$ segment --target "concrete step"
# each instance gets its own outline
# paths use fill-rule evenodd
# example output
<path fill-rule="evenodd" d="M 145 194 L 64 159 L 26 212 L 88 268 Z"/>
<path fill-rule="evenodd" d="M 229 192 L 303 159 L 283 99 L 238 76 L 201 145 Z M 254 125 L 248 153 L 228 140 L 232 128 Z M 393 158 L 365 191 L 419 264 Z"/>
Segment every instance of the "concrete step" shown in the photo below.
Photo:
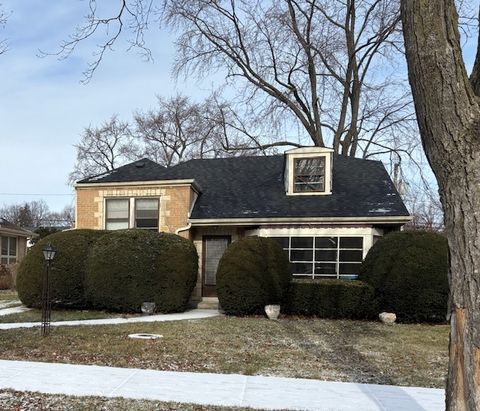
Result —
<path fill-rule="evenodd" d="M 209 297 L 205 297 L 198 303 L 197 308 L 200 309 L 219 309 L 219 305 L 218 298 Z"/>

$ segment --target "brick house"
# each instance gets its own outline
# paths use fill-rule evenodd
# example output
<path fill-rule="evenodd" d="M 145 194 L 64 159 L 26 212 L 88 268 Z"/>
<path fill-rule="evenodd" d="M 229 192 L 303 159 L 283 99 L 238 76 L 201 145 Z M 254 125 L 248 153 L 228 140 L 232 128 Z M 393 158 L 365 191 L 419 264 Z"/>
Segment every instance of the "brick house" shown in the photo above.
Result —
<path fill-rule="evenodd" d="M 216 297 L 216 270 L 219 260 L 229 243 L 243 236 L 256 235 L 274 237 L 289 254 L 294 276 L 308 278 L 354 278 L 363 259 L 377 238 L 392 230 L 397 230 L 411 218 L 382 163 L 377 161 L 340 156 L 325 148 L 300 148 L 287 151 L 283 155 L 190 160 L 173 167 L 165 168 L 147 159 L 139 160 L 110 172 L 79 181 L 76 185 L 76 228 L 109 229 L 141 228 L 175 233 L 193 241 L 201 258 L 197 284 L 192 297 L 195 301 L 206 301 Z"/>
<path fill-rule="evenodd" d="M 17 226 L 11 223 L 4 218 L 0 218 L 0 264 L 5 265 L 10 265 L 21 261 L 26 254 L 27 250 L 27 243 L 28 239 L 38 236 L 35 233 Z"/>

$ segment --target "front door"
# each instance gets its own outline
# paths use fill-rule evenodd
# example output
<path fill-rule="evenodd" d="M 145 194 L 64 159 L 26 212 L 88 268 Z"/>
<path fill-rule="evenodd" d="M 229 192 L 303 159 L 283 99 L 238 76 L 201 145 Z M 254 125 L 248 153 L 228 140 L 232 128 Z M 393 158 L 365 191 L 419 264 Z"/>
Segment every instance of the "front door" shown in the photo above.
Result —
<path fill-rule="evenodd" d="M 216 274 L 219 262 L 223 254 L 231 241 L 231 236 L 203 236 L 203 284 L 202 295 L 206 297 L 217 297 L 216 288 Z"/>

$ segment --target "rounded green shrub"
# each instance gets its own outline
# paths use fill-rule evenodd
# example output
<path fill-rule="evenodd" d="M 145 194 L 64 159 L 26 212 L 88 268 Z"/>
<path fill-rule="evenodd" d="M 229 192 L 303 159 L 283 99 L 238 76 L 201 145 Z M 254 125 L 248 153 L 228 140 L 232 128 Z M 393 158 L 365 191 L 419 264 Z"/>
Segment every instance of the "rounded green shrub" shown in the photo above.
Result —
<path fill-rule="evenodd" d="M 84 296 L 84 282 L 87 262 L 92 244 L 99 238 L 104 235 L 106 231 L 94 230 L 85 230 L 72 230 L 54 233 L 38 241 L 29 251 L 20 264 L 17 275 L 16 284 L 20 300 L 29 307 L 40 307 L 44 275 L 46 266 L 42 250 L 50 243 L 57 249 L 57 253 L 51 265 L 50 276 L 50 293 L 53 306 L 72 308 L 84 308 L 86 304 Z"/>
<path fill-rule="evenodd" d="M 428 232 L 413 231 L 411 232 L 395 232 L 387 235 L 376 243 L 370 250 L 360 269 L 359 279 L 373 286 L 380 310 L 395 313 L 400 322 L 440 322 L 445 321 L 449 291 L 448 280 L 448 247 L 446 238 L 439 234 Z"/>
<path fill-rule="evenodd" d="M 344 319 L 365 319 L 370 318 L 376 314 L 376 308 L 374 302 L 374 290 L 372 286 L 361 281 L 355 280 L 321 279 L 295 279 L 290 284 L 285 310 L 288 314 L 298 315 L 315 316 L 323 318 Z"/>
<path fill-rule="evenodd" d="M 263 314 L 264 306 L 268 304 L 279 304 L 283 301 L 291 279 L 290 263 L 285 252 L 275 240 L 269 238 L 252 236 L 243 238 L 231 244 L 225 252 L 220 261 L 217 272 L 217 290 L 220 306 L 229 315 Z"/>
<path fill-rule="evenodd" d="M 185 310 L 197 278 L 198 266 L 198 255 L 192 242 L 177 235 L 143 230 L 121 230 L 108 233 L 98 240 L 93 246 L 88 265 L 85 287 L 87 299 L 94 308 L 126 312 L 139 312 L 143 302 L 155 302 L 157 312 L 176 312 Z"/>

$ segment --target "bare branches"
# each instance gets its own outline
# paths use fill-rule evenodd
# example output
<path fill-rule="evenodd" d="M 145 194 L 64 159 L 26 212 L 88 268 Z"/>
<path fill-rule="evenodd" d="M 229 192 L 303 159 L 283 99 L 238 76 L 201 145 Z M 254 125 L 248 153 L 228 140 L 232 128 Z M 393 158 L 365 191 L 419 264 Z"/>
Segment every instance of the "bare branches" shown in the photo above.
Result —
<path fill-rule="evenodd" d="M 226 102 L 221 101 L 216 94 L 198 103 L 185 96 L 178 95 L 170 98 L 158 98 L 158 106 L 153 110 L 135 113 L 133 124 L 121 121 L 115 116 L 98 127 L 89 127 L 85 129 L 79 144 L 75 146 L 77 150 L 77 160 L 74 171 L 69 175 L 69 183 L 74 184 L 78 179 L 109 173 L 129 161 L 145 157 L 165 166 L 172 166 L 184 161 L 197 158 L 212 158 L 271 152 L 274 147 L 281 145 L 278 141 L 264 147 L 264 142 L 260 137 L 253 134 Z M 295 143 L 284 143 L 290 145 Z"/>
<path fill-rule="evenodd" d="M 30 229 L 35 229 L 41 227 L 72 227 L 74 224 L 74 211 L 72 206 L 65 206 L 63 210 L 59 212 L 52 212 L 49 208 L 47 203 L 43 199 L 20 203 L 7 205 L 0 207 L 0 215 L 8 221 L 16 225 Z"/>
<path fill-rule="evenodd" d="M 83 82 L 88 82 L 101 63 L 106 53 L 112 50 L 115 44 L 125 32 L 129 33 L 127 52 L 136 48 L 147 61 L 152 59 L 151 51 L 146 45 L 144 36 L 149 27 L 150 19 L 156 14 L 153 6 L 154 0 L 120 0 L 118 8 L 113 11 L 109 10 L 107 12 L 100 10 L 96 0 L 88 0 L 88 11 L 83 23 L 75 28 L 69 39 L 62 42 L 58 51 L 53 53 L 41 51 L 41 56 L 55 55 L 62 59 L 69 57 L 81 43 L 89 40 L 98 41 L 92 60 L 84 72 Z M 108 17 L 102 17 L 106 13 Z"/>
<path fill-rule="evenodd" d="M 2 30 L 5 26 L 7 22 L 7 15 L 3 9 L 2 10 L 2 5 L 0 2 L 0 27 Z M 8 45 L 7 40 L 4 39 L 0 39 L 0 55 L 6 53 L 8 49 Z"/>
<path fill-rule="evenodd" d="M 74 170 L 69 174 L 69 184 L 73 185 L 78 180 L 100 174 L 110 172 L 122 165 L 127 161 L 138 159 L 140 154 L 138 148 L 134 143 L 131 131 L 128 123 L 120 121 L 116 116 L 112 116 L 110 120 L 103 123 L 101 127 L 95 128 L 90 126 L 85 129 L 79 144 L 75 145 L 77 152 L 77 159 Z"/>
<path fill-rule="evenodd" d="M 389 57 L 397 52 L 400 39 L 398 31 L 399 15 L 398 2 L 380 0 L 340 1 L 314 0 L 232 0 L 228 2 L 217 2 L 205 0 L 168 0 L 164 9 L 164 20 L 178 31 L 176 73 L 195 73 L 200 76 L 217 69 L 227 70 L 227 77 L 238 90 L 242 101 L 254 102 L 258 105 L 260 93 L 264 93 L 264 104 L 260 111 L 263 119 L 288 115 L 299 123 L 314 145 L 327 145 L 346 155 L 355 155 L 362 130 L 377 128 L 372 117 L 362 117 L 365 105 L 369 104 L 372 92 L 377 95 L 379 88 L 388 89 L 392 86 L 378 75 L 378 70 L 383 70 L 387 75 L 396 71 L 388 63 Z M 244 80 L 244 87 L 239 87 L 239 78 Z"/>

